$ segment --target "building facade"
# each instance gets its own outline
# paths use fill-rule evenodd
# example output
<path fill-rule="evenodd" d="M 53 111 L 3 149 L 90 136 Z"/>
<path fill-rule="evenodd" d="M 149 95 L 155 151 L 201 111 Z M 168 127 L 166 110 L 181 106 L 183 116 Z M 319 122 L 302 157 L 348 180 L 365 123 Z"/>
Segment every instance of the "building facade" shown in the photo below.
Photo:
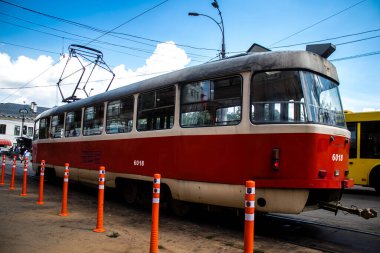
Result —
<path fill-rule="evenodd" d="M 36 112 L 33 112 L 28 105 L 23 104 L 7 103 L 0 103 L 0 140 L 9 140 L 13 146 L 17 145 L 17 138 L 23 137 L 31 139 L 33 138 L 34 130 L 34 119 L 36 116 L 49 108 L 43 107 L 38 107 Z"/>

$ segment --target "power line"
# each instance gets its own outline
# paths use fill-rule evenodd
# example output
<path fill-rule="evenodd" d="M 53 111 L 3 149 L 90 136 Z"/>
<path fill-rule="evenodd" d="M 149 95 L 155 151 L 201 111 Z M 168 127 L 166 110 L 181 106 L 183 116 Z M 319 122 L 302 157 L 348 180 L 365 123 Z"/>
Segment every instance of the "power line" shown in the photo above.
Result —
<path fill-rule="evenodd" d="M 290 38 L 298 34 L 315 26 L 321 23 L 338 15 L 360 4 L 368 0 L 363 0 L 361 1 L 356 3 L 334 14 L 329 16 L 328 17 L 321 20 L 305 28 L 301 29 L 301 30 L 290 35 L 276 42 L 271 44 L 270 47 L 281 42 Z"/>
<path fill-rule="evenodd" d="M 366 41 L 364 40 L 374 39 L 380 37 L 380 35 L 376 36 L 374 36 L 366 38 L 356 40 L 352 41 L 345 42 L 337 44 L 335 45 L 337 46 L 342 45 L 349 44 L 357 42 Z"/>
<path fill-rule="evenodd" d="M 67 34 L 86 39 L 86 41 L 76 39 L 62 36 L 63 35 L 58 35 L 43 31 L 32 28 L 27 27 L 17 24 L 6 21 L 0 20 L 0 22 L 26 29 L 52 36 L 64 39 L 66 39 L 74 41 L 80 41 L 88 44 L 88 40 L 92 40 L 91 38 L 62 30 L 47 26 L 43 25 L 23 19 L 10 15 L 0 12 L 1 15 L 9 16 L 10 17 L 29 23 L 49 29 Z M 104 41 L 97 40 L 97 43 L 107 44 L 113 46 L 120 47 L 132 50 L 150 54 L 154 54 L 154 51 L 150 50 L 127 46 L 108 42 Z M 208 58 L 207 56 L 196 54 L 190 53 L 186 53 L 190 56 L 197 57 Z M 136 57 L 141 58 L 143 58 L 142 57 L 131 54 L 125 53 L 125 54 Z M 131 40 L 118 36 L 114 36 L 116 37 L 130 41 Z M 156 45 L 152 45 L 145 43 L 144 44 L 154 47 L 156 47 Z M 106 49 L 112 51 L 114 50 L 108 49 Z M 197 60 L 192 59 L 196 62 Z M 202 61 L 197 61 L 200 62 Z"/>
<path fill-rule="evenodd" d="M 5 21 L 1 20 L 0 21 L 0 22 L 19 27 L 25 29 L 31 30 L 32 31 L 41 33 L 55 37 L 69 40 L 73 41 L 77 41 L 87 43 L 91 38 L 71 33 L 67 33 L 81 38 L 88 39 L 86 40 L 81 40 L 68 37 L 66 37 L 54 34 L 36 29 L 31 28 L 20 25 Z M 150 50 L 132 47 L 127 46 L 98 40 L 96 43 L 99 43 L 108 45 L 127 49 L 135 51 L 137 51 L 149 54 L 154 54 L 158 55 L 154 51 Z M 117 52 L 140 58 L 144 58 L 145 60 L 145 57 L 138 56 L 133 54 L 124 53 L 124 52 L 117 51 L 115 52 Z M 195 54 L 187 53 L 189 56 L 202 57 L 207 57 L 205 56 Z M 108 48 L 107 48 L 103 48 L 110 51 L 116 51 Z M 58 29 L 50 28 L 56 30 L 57 30 L 61 32 L 66 32 Z M 193 61 L 198 62 L 203 62 L 198 60 L 192 59 Z"/>
<path fill-rule="evenodd" d="M 44 25 L 28 20 L 18 17 L 8 14 L 1 12 L 0 13 L 0 14 L 6 16 L 29 23 L 35 25 L 43 27 L 49 29 L 67 34 L 73 35 L 75 36 L 82 37 L 84 37 L 70 32 L 68 32 L 63 30 L 48 26 Z M 112 36 L 121 39 L 137 43 L 153 47 L 155 47 L 155 45 L 134 40 L 128 39 L 124 37 L 117 36 L 112 34 L 109 34 Z M 89 37 L 88 39 L 90 39 Z"/>
<path fill-rule="evenodd" d="M 32 86 L 12 87 L 0 87 L 0 90 L 15 90 L 26 89 L 39 88 L 54 87 L 58 86 L 55 84 L 51 84 L 53 85 L 40 85 Z M 158 72 L 142 74 L 132 75 L 134 76 L 122 77 L 116 78 L 113 80 L 121 80 L 136 77 L 141 77 L 155 75 L 164 74 L 169 72 L 171 71 L 161 71 L 159 72 Z M 112 80 L 110 79 L 100 79 L 98 80 L 88 81 L 87 83 L 94 83 L 108 81 Z M 77 85 L 76 81 L 75 83 L 66 83 L 60 85 L 62 86 Z M 82 84 L 86 83 L 86 82 L 83 81 L 79 84 Z"/>
<path fill-rule="evenodd" d="M 150 11 L 160 6 L 169 1 L 170 0 L 166 0 L 154 6 L 143 12 L 128 20 L 119 25 L 112 29 L 108 31 L 107 31 L 101 35 L 87 43 L 86 45 L 88 45 L 95 41 L 96 41 L 100 38 L 112 32 L 128 23 L 149 12 Z"/>
<path fill-rule="evenodd" d="M 20 45 L 7 42 L 1 41 L 0 42 L 1 43 L 13 46 L 24 48 L 37 51 L 48 53 L 60 55 L 61 54 L 56 52 L 45 50 L 39 49 L 31 47 L 25 46 Z"/>
<path fill-rule="evenodd" d="M 306 45 L 316 43 L 327 41 L 329 41 L 343 38 L 348 37 L 360 35 L 368 33 L 380 31 L 380 27 L 379 29 L 370 30 L 362 32 L 350 34 L 344 35 L 341 36 L 324 39 L 312 41 L 307 42 L 303 42 L 295 44 L 285 45 L 281 46 L 271 47 L 270 49 L 284 48 L 296 46 L 302 45 Z"/>
<path fill-rule="evenodd" d="M 18 89 L 14 92 L 9 95 L 5 98 L 0 101 L 0 102 L 4 102 L 7 99 L 15 94 L 18 90 L 23 88 L 24 87 L 25 87 L 32 82 L 44 74 L 60 62 L 63 58 L 60 59 L 51 66 L 46 69 L 35 77 L 29 81 L 24 85 L 20 87 L 18 87 Z"/>
<path fill-rule="evenodd" d="M 334 59 L 330 60 L 331 62 L 336 61 L 340 61 L 354 59 L 364 57 L 371 56 L 375 55 L 380 54 L 380 51 L 375 51 L 373 52 L 372 52 L 356 55 L 345 57 Z"/>
<path fill-rule="evenodd" d="M 106 33 L 112 36 L 119 35 L 127 36 L 139 39 L 157 43 L 166 43 L 168 42 L 148 38 L 129 34 L 118 32 L 111 32 L 91 26 L 87 25 L 77 22 L 62 18 L 34 10 L 12 3 L 2 0 L 0 0 L 0 2 L 2 2 L 6 4 L 11 5 L 14 7 L 18 8 L 40 15 L 66 23 L 86 29 L 97 32 L 102 33 Z M 178 46 L 194 49 L 198 50 L 219 51 L 218 49 L 205 48 L 199 47 L 195 47 L 190 45 L 182 44 L 175 44 Z M 131 41 L 142 44 L 149 45 L 149 44 L 133 40 L 129 40 Z M 119 38 L 121 37 L 115 36 Z"/>

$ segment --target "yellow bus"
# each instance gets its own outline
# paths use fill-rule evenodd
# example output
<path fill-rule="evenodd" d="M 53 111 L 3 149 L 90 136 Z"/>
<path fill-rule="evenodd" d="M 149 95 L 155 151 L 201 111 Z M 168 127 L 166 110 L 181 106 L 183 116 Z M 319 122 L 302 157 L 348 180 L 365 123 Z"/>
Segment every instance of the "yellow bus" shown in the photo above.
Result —
<path fill-rule="evenodd" d="M 349 177 L 354 179 L 355 184 L 375 188 L 376 192 L 380 195 L 380 111 L 368 112 L 361 112 L 355 113 L 348 111 L 345 112 L 347 127 L 351 133 L 349 160 Z"/>

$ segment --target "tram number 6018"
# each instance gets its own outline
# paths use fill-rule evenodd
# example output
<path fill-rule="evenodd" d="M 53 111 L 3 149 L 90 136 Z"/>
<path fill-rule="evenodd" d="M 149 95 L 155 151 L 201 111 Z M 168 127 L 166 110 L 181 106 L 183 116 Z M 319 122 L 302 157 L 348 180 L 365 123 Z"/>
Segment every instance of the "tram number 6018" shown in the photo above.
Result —
<path fill-rule="evenodd" d="M 343 161 L 343 154 L 332 154 L 332 161 Z"/>
<path fill-rule="evenodd" d="M 134 166 L 142 166 L 140 167 L 144 166 L 144 160 L 134 160 Z"/>

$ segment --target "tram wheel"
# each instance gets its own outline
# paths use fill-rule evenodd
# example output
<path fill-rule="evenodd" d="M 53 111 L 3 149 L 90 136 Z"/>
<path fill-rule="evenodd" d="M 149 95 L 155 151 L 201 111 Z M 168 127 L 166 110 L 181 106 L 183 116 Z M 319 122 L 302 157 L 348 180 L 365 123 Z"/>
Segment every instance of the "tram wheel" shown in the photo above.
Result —
<path fill-rule="evenodd" d="M 170 202 L 170 208 L 173 213 L 177 216 L 179 217 L 183 217 L 187 216 L 190 212 L 190 204 L 187 202 L 182 201 L 173 199 Z"/>
<path fill-rule="evenodd" d="M 120 190 L 123 198 L 128 204 L 132 204 L 136 202 L 138 193 L 138 190 L 137 183 L 133 181 L 122 180 L 124 181 L 120 182 Z"/>

